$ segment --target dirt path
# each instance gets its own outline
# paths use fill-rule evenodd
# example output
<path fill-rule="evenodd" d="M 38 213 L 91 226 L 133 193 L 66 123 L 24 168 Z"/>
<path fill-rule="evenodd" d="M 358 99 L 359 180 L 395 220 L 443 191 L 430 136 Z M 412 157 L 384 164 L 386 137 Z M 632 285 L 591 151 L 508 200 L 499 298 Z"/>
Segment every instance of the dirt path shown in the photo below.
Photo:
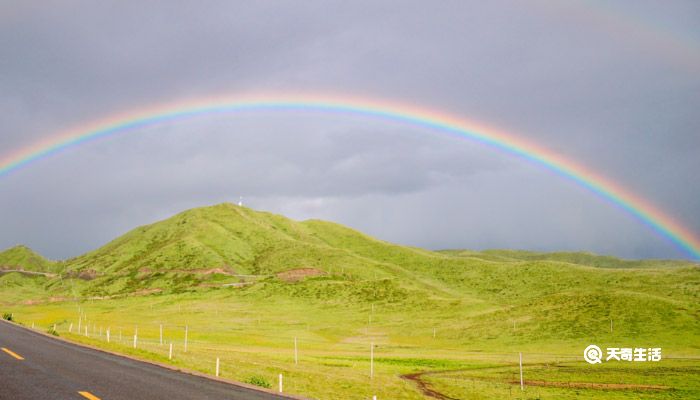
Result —
<path fill-rule="evenodd" d="M 450 397 L 433 389 L 426 381 L 422 380 L 422 376 L 428 374 L 434 374 L 438 372 L 448 372 L 446 371 L 437 371 L 435 372 L 422 372 L 410 374 L 401 375 L 401 378 L 415 383 L 420 391 L 426 396 L 436 399 L 441 400 L 460 400 L 452 397 Z"/>
<path fill-rule="evenodd" d="M 655 391 L 672 389 L 670 387 L 661 385 L 630 384 L 614 383 L 573 382 L 542 381 L 544 380 L 525 380 L 523 385 L 530 386 L 566 388 L 589 389 L 618 390 L 642 390 Z M 430 383 L 424 380 L 422 376 L 429 375 L 437 375 L 467 371 L 467 369 L 458 369 L 452 370 L 426 371 L 415 373 L 400 375 L 402 379 L 415 383 L 418 389 L 426 396 L 434 399 L 443 400 L 459 400 L 438 391 L 431 386 Z M 484 381 L 497 381 L 513 385 L 519 385 L 520 381 L 509 381 L 500 379 L 496 377 L 487 377 L 465 376 L 466 379 Z M 490 367 L 493 368 L 503 368 L 501 367 Z"/>
<path fill-rule="evenodd" d="M 38 276 L 53 277 L 57 276 L 57 274 L 45 272 L 33 271 L 29 271 L 21 269 L 0 269 L 0 275 L 15 272 L 25 275 L 30 276 Z"/>

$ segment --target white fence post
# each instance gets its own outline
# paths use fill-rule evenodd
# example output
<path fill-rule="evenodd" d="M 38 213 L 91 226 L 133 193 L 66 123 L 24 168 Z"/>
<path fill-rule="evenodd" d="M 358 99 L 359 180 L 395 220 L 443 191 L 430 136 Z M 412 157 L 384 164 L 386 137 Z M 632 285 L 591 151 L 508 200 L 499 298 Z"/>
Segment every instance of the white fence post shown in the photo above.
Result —
<path fill-rule="evenodd" d="M 279 374 L 279 392 L 282 393 L 283 391 L 283 378 L 282 374 Z"/>
<path fill-rule="evenodd" d="M 109 344 L 110 341 L 110 328 L 108 327 L 106 331 L 106 339 Z"/>
<path fill-rule="evenodd" d="M 137 327 L 135 327 L 134 335 L 133 340 L 133 348 L 136 348 L 137 346 Z"/>
<path fill-rule="evenodd" d="M 220 360 L 218 356 L 216 359 L 216 374 L 215 374 L 217 378 L 219 376 L 220 364 Z"/>
<path fill-rule="evenodd" d="M 521 391 L 524 391 L 523 377 L 522 360 L 522 353 L 519 353 L 520 374 L 520 381 Z"/>
<path fill-rule="evenodd" d="M 374 346 L 373 342 L 371 343 L 370 354 L 370 377 L 372 380 L 373 376 L 373 371 L 374 373 L 373 366 Z"/>
<path fill-rule="evenodd" d="M 73 333 L 72 332 L 73 323 L 70 323 L 69 328 L 69 333 Z"/>
<path fill-rule="evenodd" d="M 173 345 L 171 340 L 169 348 L 169 360 L 172 360 L 172 353 Z"/>

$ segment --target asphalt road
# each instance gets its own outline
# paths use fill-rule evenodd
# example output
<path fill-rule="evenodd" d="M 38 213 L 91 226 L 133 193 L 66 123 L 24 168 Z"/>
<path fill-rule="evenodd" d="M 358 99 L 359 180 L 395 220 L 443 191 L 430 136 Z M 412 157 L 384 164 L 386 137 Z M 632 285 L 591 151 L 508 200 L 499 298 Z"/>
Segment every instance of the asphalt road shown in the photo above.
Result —
<path fill-rule="evenodd" d="M 3 321 L 0 326 L 0 399 L 22 400 L 26 399 L 133 400 L 224 399 L 249 400 L 266 400 L 287 398 L 168 369 L 64 342 Z"/>

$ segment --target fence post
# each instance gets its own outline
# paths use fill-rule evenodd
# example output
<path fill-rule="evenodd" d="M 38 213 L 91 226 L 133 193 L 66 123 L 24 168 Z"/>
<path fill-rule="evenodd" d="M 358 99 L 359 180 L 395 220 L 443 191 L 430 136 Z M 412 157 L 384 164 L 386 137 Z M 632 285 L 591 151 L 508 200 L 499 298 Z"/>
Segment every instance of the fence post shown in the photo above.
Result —
<path fill-rule="evenodd" d="M 371 380 L 373 377 L 373 364 L 374 352 L 373 350 L 374 346 L 373 342 L 371 342 L 370 355 L 370 376 Z"/>
<path fill-rule="evenodd" d="M 71 322 L 69 326 L 69 333 L 73 333 L 72 332 L 73 323 Z"/>
<path fill-rule="evenodd" d="M 185 331 L 184 349 L 184 352 L 187 352 L 188 342 L 188 327 L 186 324 Z"/>
<path fill-rule="evenodd" d="M 172 360 L 172 353 L 173 345 L 171 340 L 169 348 L 169 360 Z"/>
<path fill-rule="evenodd" d="M 219 376 L 220 364 L 220 360 L 218 356 L 216 359 L 216 374 L 215 374 L 217 378 Z"/>
<path fill-rule="evenodd" d="M 137 327 L 135 327 L 134 335 L 133 340 L 133 348 L 136 348 L 137 346 Z"/>
<path fill-rule="evenodd" d="M 106 331 L 106 339 L 109 344 L 110 341 L 110 328 L 108 327 Z"/>
<path fill-rule="evenodd" d="M 520 374 L 520 381 L 521 391 L 524 391 L 523 377 L 522 360 L 522 354 L 520 351 L 519 356 Z"/>
<path fill-rule="evenodd" d="M 282 393 L 283 391 L 283 378 L 282 374 L 279 374 L 279 392 Z"/>

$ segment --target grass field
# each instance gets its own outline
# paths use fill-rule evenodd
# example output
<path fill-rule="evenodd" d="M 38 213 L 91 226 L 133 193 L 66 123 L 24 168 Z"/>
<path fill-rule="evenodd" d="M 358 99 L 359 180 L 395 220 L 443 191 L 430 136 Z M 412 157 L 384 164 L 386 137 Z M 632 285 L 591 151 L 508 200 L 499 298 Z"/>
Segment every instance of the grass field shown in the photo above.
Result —
<path fill-rule="evenodd" d="M 323 399 L 415 399 L 434 398 L 475 399 L 505 398 L 522 399 L 665 399 L 700 398 L 700 271 L 697 264 L 679 261 L 629 261 L 580 253 L 538 253 L 507 251 L 470 252 L 460 250 L 437 252 L 391 245 L 341 226 L 321 221 L 294 222 L 283 217 L 228 205 L 188 211 L 162 222 L 137 229 L 92 253 L 57 263 L 34 260 L 30 266 L 0 260 L 0 265 L 58 271 L 60 276 L 28 276 L 13 271 L 0 276 L 0 311 L 13 313 L 16 321 L 46 331 L 55 324 L 61 337 L 212 374 L 219 356 L 222 377 L 277 387 L 277 375 L 283 373 L 285 392 Z M 591 343 L 604 347 L 662 347 L 663 357 L 659 362 L 605 362 L 595 366 L 583 362 L 583 349 Z M 520 390 L 518 357 L 523 352 L 525 391 Z M 370 378 L 370 345 L 374 344 L 373 374 Z M 133 350 L 133 333 L 138 326 L 138 348 Z M 173 360 L 168 360 L 169 342 L 173 342 Z M 185 326 L 189 335 L 187 353 L 184 348 Z M 294 355 L 295 337 L 298 345 L 298 364 Z M 162 324 L 165 344 L 159 344 Z M 106 342 L 106 329 L 110 329 L 111 342 Z"/>

